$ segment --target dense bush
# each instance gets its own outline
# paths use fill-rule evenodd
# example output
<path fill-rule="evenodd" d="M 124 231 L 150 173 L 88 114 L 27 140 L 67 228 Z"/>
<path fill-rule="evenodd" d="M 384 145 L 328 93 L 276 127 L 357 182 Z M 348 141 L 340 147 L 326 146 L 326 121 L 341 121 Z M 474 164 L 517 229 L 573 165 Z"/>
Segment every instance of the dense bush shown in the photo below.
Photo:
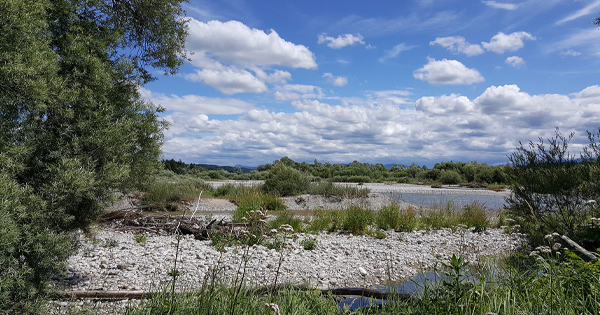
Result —
<path fill-rule="evenodd" d="M 306 192 L 310 183 L 307 177 L 299 171 L 288 166 L 282 163 L 278 163 L 269 170 L 269 177 L 265 180 L 264 189 L 267 192 L 276 194 L 280 196 L 294 196 Z"/>
<path fill-rule="evenodd" d="M 158 169 L 163 130 L 167 125 L 157 118 L 162 109 L 140 98 L 139 86 L 154 79 L 150 73 L 159 69 L 172 73 L 183 63 L 186 29 L 179 1 L 153 1 L 150 6 L 145 2 L 54 0 L 2 0 L 0 6 L 0 132 L 0 230 L 0 312 L 21 314 L 36 313 L 39 300 L 44 297 L 51 275 L 62 269 L 67 257 L 75 250 L 73 233 L 80 229 L 85 230 L 111 200 L 115 191 L 127 191 L 147 186 Z"/>

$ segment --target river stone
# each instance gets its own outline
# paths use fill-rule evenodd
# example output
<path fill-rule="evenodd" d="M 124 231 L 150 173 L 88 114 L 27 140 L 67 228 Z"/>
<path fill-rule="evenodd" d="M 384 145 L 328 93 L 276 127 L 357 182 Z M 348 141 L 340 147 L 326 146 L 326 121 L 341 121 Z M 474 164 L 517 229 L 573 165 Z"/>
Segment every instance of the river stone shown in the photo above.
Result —
<path fill-rule="evenodd" d="M 358 270 L 362 276 L 366 276 L 367 275 L 367 271 L 362 267 L 359 267 Z"/>

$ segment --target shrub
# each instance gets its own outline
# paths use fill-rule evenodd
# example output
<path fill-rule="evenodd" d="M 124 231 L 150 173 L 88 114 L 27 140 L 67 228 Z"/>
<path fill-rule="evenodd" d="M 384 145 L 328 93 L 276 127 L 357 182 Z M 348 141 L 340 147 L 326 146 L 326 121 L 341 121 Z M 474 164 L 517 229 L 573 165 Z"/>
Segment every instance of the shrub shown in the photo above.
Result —
<path fill-rule="evenodd" d="M 244 218 L 248 219 L 249 213 L 250 211 L 255 210 L 260 210 L 260 203 L 256 202 L 243 202 L 238 204 L 236 210 L 233 214 L 232 219 L 235 222 L 244 222 L 243 218 Z"/>
<path fill-rule="evenodd" d="M 139 233 L 134 235 L 134 240 L 137 242 L 135 243 L 145 244 L 147 241 L 147 236 L 143 233 Z"/>
<path fill-rule="evenodd" d="M 463 181 L 463 180 L 460 174 L 454 170 L 441 170 L 439 180 L 444 184 L 457 184 Z"/>
<path fill-rule="evenodd" d="M 461 223 L 466 225 L 470 228 L 474 228 L 475 232 L 480 232 L 485 231 L 490 224 L 489 220 L 485 212 L 485 205 L 477 203 L 473 203 L 473 204 L 465 206 L 462 211 L 461 218 Z"/>
<path fill-rule="evenodd" d="M 400 211 L 399 206 L 395 203 L 390 204 L 392 205 L 385 206 L 381 208 L 375 217 L 375 222 L 378 228 L 384 230 L 392 229 L 396 229 L 398 225 L 400 218 Z"/>
<path fill-rule="evenodd" d="M 304 239 L 299 243 L 303 246 L 303 248 L 306 250 L 312 250 L 316 249 L 317 243 L 317 239 L 314 237 L 308 237 Z"/>
<path fill-rule="evenodd" d="M 349 231 L 353 233 L 360 234 L 364 233 L 367 228 L 373 221 L 373 212 L 367 209 L 363 208 L 359 206 L 352 206 L 345 210 L 345 216 L 343 222 L 343 230 Z"/>
<path fill-rule="evenodd" d="M 299 171 L 288 166 L 282 163 L 278 163 L 269 170 L 269 177 L 266 179 L 263 187 L 266 192 L 275 194 L 281 196 L 293 196 L 306 192 L 310 183 L 306 176 Z"/>
<path fill-rule="evenodd" d="M 596 137 L 600 137 L 600 132 L 596 135 L 589 134 L 590 144 L 585 149 L 581 160 L 569 154 L 568 145 L 574 134 L 565 137 L 557 129 L 553 138 L 549 139 L 547 146 L 541 138 L 538 143 L 529 142 L 527 146 L 521 144 L 516 148 L 516 152 L 509 156 L 511 167 L 506 167 L 505 171 L 510 181 L 510 187 L 513 193 L 507 200 L 509 215 L 518 221 L 524 232 L 530 235 L 531 240 L 537 243 L 541 242 L 545 233 L 554 232 L 567 235 L 577 241 L 581 232 L 580 228 L 591 214 L 592 208 L 582 200 L 597 199 L 600 189 L 598 167 L 600 163 L 600 151 L 595 141 Z M 599 246 L 599 237 L 592 240 L 591 246 Z"/>

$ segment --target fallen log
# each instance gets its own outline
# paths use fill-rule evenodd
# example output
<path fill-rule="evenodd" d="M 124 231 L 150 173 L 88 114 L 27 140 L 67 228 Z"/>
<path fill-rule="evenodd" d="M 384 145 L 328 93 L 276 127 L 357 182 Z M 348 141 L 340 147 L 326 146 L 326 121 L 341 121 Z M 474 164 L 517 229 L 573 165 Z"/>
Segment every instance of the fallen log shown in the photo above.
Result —
<path fill-rule="evenodd" d="M 563 235 L 560 237 L 577 251 L 584 255 L 588 260 L 593 261 L 599 258 L 598 257 L 593 253 L 588 251 L 565 235 Z"/>

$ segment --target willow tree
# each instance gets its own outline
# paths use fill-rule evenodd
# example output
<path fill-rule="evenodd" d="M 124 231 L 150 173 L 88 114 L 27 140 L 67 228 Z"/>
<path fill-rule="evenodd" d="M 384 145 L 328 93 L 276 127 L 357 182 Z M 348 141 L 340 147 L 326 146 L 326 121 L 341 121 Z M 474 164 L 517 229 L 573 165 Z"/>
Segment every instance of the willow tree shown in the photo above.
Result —
<path fill-rule="evenodd" d="M 158 119 L 161 108 L 140 99 L 139 86 L 156 79 L 152 74 L 155 68 L 173 75 L 186 58 L 184 47 L 187 31 L 180 0 L 2 0 L 0 4 L 0 309 L 19 314 L 37 312 L 45 294 L 50 275 L 60 272 L 74 248 L 73 232 L 87 227 L 97 217 L 116 190 L 126 191 L 143 185 L 156 172 L 165 123 Z"/>

